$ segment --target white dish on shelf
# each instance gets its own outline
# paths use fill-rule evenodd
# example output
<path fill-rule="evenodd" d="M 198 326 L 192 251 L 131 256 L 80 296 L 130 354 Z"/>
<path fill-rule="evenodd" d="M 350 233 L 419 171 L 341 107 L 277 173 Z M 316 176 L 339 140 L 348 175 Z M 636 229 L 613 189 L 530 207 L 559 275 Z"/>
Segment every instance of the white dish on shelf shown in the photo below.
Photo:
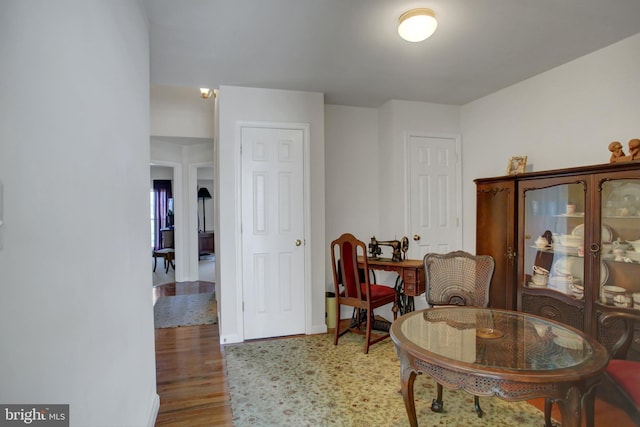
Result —
<path fill-rule="evenodd" d="M 554 252 L 557 252 L 562 254 L 577 255 L 578 253 L 578 246 L 566 246 L 554 243 L 552 246 Z"/>
<path fill-rule="evenodd" d="M 547 288 L 547 283 L 541 284 L 536 284 L 532 282 L 529 282 L 528 285 L 529 288 L 539 288 L 537 289 L 543 288 Z"/>
<path fill-rule="evenodd" d="M 626 289 L 622 287 L 610 285 L 606 285 L 608 286 L 602 286 L 602 288 L 603 292 L 612 294 L 613 295 L 620 294 L 624 294 L 626 291 Z"/>
<path fill-rule="evenodd" d="M 584 244 L 584 238 L 583 236 L 568 234 L 553 234 L 554 243 L 561 245 L 559 246 L 576 247 Z"/>
<path fill-rule="evenodd" d="M 636 262 L 640 262 L 640 252 L 630 250 L 625 253 L 625 256 Z"/>
<path fill-rule="evenodd" d="M 635 251 L 640 251 L 640 240 L 627 240 L 627 244 L 628 243 L 632 246 Z"/>
<path fill-rule="evenodd" d="M 567 256 L 558 258 L 553 264 L 553 271 L 559 275 L 563 276 L 570 275 L 581 280 L 584 276 L 584 259 L 580 257 L 565 257 Z M 605 284 L 609 276 L 609 271 L 605 263 L 601 261 L 600 266 L 600 286 Z"/>
<path fill-rule="evenodd" d="M 612 229 L 608 226 L 603 224 L 601 227 L 601 242 L 611 242 L 612 238 Z M 584 238 L 584 224 L 580 224 L 574 228 L 571 232 L 572 235 L 577 236 Z"/>

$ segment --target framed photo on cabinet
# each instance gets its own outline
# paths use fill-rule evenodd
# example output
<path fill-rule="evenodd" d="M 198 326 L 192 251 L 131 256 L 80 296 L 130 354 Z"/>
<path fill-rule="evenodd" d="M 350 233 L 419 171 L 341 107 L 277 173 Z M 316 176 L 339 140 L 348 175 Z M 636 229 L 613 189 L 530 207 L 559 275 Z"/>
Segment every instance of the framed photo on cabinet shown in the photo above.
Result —
<path fill-rule="evenodd" d="M 524 173 L 526 168 L 527 156 L 516 156 L 510 158 L 508 163 L 507 170 L 507 175 L 515 175 Z"/>

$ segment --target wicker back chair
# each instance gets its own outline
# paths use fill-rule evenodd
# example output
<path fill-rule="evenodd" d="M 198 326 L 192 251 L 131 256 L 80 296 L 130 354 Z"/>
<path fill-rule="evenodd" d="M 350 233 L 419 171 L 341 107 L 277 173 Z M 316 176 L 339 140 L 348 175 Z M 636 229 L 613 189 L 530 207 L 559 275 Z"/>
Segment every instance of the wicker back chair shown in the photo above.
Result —
<path fill-rule="evenodd" d="M 462 251 L 455 251 L 445 254 L 429 253 L 425 255 L 424 262 L 426 281 L 426 301 L 430 306 L 445 305 L 451 305 L 487 307 L 489 303 L 489 291 L 495 265 L 494 259 L 488 255 L 475 255 Z M 433 412 L 443 412 L 442 385 L 437 383 L 437 398 L 433 400 L 431 407 Z M 474 396 L 474 406 L 478 417 L 482 417 L 483 412 L 480 406 L 478 396 Z"/>
<path fill-rule="evenodd" d="M 494 259 L 488 255 L 473 255 L 463 251 L 456 251 L 445 254 L 427 253 L 424 258 L 424 264 L 426 276 L 426 299 L 428 304 L 432 306 L 441 305 L 454 305 L 487 307 L 489 300 L 489 288 L 495 265 Z"/>

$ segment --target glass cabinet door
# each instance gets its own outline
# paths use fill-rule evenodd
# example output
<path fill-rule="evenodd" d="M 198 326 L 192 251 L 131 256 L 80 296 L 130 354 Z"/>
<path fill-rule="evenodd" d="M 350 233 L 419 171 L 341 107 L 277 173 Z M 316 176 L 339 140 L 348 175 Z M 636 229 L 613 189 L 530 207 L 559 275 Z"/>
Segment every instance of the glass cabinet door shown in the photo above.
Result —
<path fill-rule="evenodd" d="M 580 182 L 568 183 L 526 190 L 523 217 L 523 238 L 523 269 L 520 280 L 524 289 L 545 289 L 554 291 L 576 300 L 584 300 L 585 268 L 584 262 L 585 246 L 585 184 Z"/>
<path fill-rule="evenodd" d="M 601 279 L 598 298 L 601 304 L 619 307 L 640 309 L 640 257 L 640 179 L 605 180 L 601 186 L 601 210 L 600 214 L 602 233 L 600 241 Z"/>

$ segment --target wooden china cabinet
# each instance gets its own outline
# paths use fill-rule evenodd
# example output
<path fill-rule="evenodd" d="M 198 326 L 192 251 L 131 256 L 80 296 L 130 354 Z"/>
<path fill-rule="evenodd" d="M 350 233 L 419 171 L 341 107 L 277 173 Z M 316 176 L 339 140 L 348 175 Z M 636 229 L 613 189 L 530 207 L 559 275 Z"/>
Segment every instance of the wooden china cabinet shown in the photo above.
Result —
<path fill-rule="evenodd" d="M 625 162 L 528 173 L 512 176 L 476 179 L 477 193 L 477 218 L 476 253 L 493 255 L 496 262 L 490 300 L 491 307 L 514 309 L 554 319 L 597 336 L 597 317 L 604 312 L 615 310 L 640 310 L 640 161 Z M 630 242 L 637 241 L 636 250 Z M 538 274 L 534 277 L 534 265 Z M 634 308 L 634 293 L 637 300 Z"/>
<path fill-rule="evenodd" d="M 491 308 L 516 309 L 516 301 L 515 272 L 516 238 L 517 203 L 516 183 L 512 176 L 477 180 L 477 211 L 476 225 L 477 229 L 476 254 L 488 254 L 493 256 L 495 260 L 495 267 L 490 287 L 489 304 Z"/>

